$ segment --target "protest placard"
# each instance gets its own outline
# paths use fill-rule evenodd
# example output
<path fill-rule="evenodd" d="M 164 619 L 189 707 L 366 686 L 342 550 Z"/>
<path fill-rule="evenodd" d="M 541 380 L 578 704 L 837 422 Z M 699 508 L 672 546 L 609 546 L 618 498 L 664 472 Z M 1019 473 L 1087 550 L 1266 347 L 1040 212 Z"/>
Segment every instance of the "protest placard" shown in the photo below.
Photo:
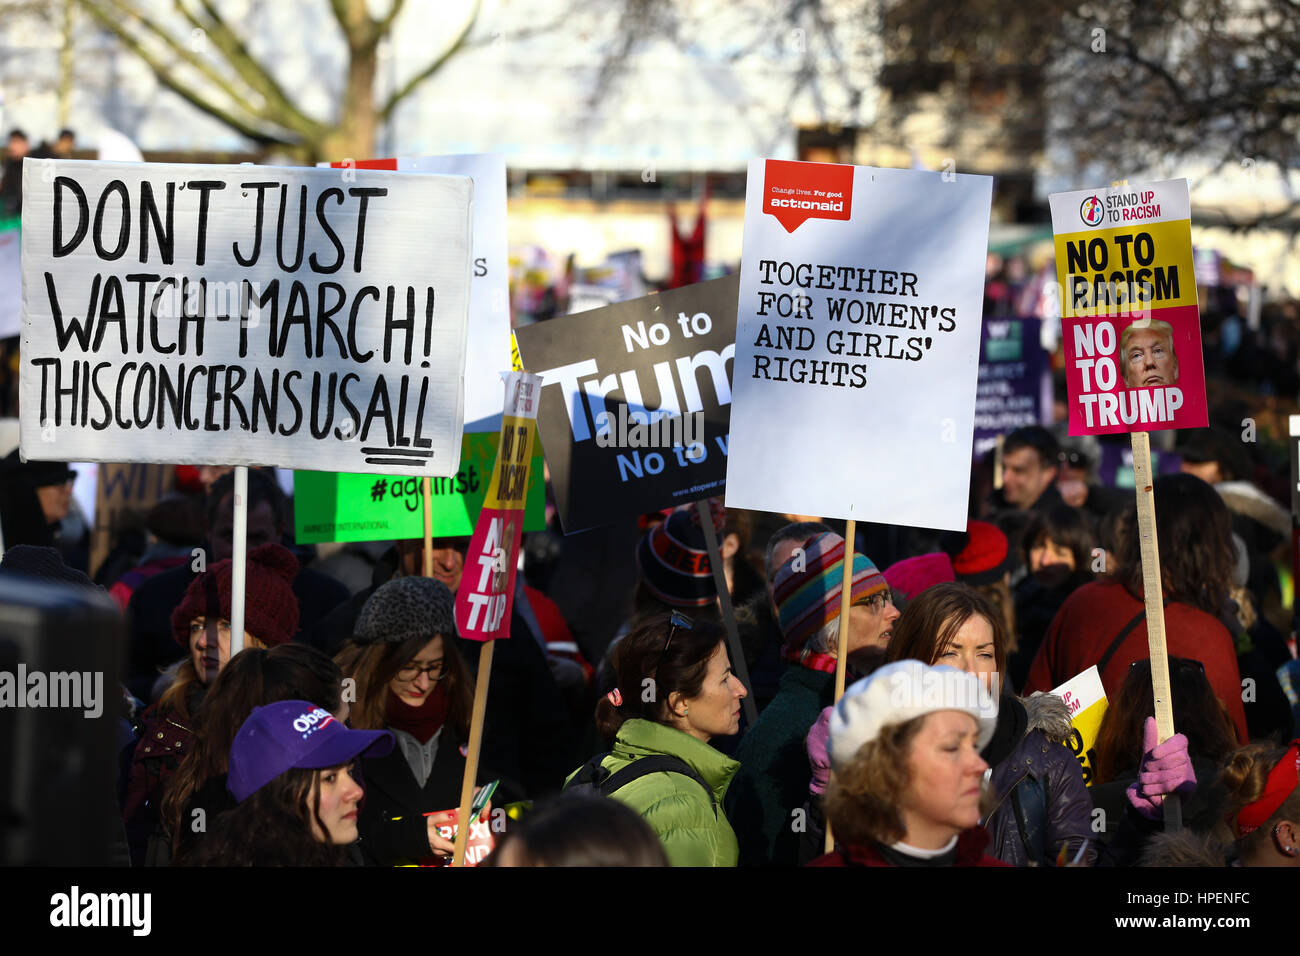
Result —
<path fill-rule="evenodd" d="M 958 530 L 966 526 L 980 325 L 992 183 L 987 176 L 754 159 L 749 166 L 736 337 L 734 396 L 726 488 L 727 506 Z"/>
<path fill-rule="evenodd" d="M 456 473 L 460 450 L 473 184 L 465 177 L 366 172 L 274 167 L 142 164 L 46 160 L 24 163 L 21 448 L 28 459 L 233 464 L 446 477 Z"/>
<path fill-rule="evenodd" d="M 142 525 L 143 515 L 175 486 L 175 469 L 169 466 L 134 462 L 130 463 L 103 463 L 98 466 L 94 532 L 91 539 L 90 566 L 92 573 L 97 571 L 109 553 L 112 542 L 118 541 L 120 532 L 128 515 L 134 514 Z"/>
<path fill-rule="evenodd" d="M 506 234 L 507 190 L 505 158 L 500 154 L 467 154 L 457 155 L 358 160 L 321 164 L 343 169 L 384 169 L 407 173 L 425 173 L 469 176 L 474 182 L 473 226 L 473 269 L 469 299 L 469 318 L 465 365 L 465 432 L 497 432 L 500 424 L 501 402 L 498 373 L 507 366 L 510 350 L 509 271 Z"/>
<path fill-rule="evenodd" d="M 1052 194 L 1050 198 L 1062 311 L 1070 435 L 1105 434 L 1207 426 L 1208 418 L 1190 223 L 1190 201 L 1186 179 Z"/>
<path fill-rule="evenodd" d="M 1048 424 L 1046 414 L 1051 408 L 1051 380 L 1047 356 L 1040 342 L 1040 320 L 1035 318 L 1008 318 L 987 318 L 981 327 L 980 358 L 975 408 L 973 454 L 977 459 L 995 447 L 998 437 L 1023 426 Z"/>
<path fill-rule="evenodd" d="M 1068 708 L 1071 722 L 1071 734 L 1066 744 L 1079 761 L 1085 785 L 1090 787 L 1094 784 L 1096 775 L 1095 754 L 1095 744 L 1102 720 L 1108 707 L 1108 703 L 1098 670 L 1094 665 L 1050 692 L 1062 698 Z"/>
<path fill-rule="evenodd" d="M 299 544 L 334 542 L 416 539 L 423 535 L 422 495 L 418 479 L 342 473 L 301 471 L 294 474 L 295 541 Z M 456 476 L 431 479 L 432 524 L 439 537 L 470 536 L 487 491 L 498 438 L 497 434 L 467 432 L 462 439 L 462 455 Z M 523 532 L 545 528 L 545 496 L 541 450 L 535 447 L 530 468 Z"/>
<path fill-rule="evenodd" d="M 720 495 L 726 479 L 738 277 L 731 276 L 516 329 L 515 335 L 524 364 L 542 378 L 539 426 L 559 516 L 567 534 L 621 518 Z"/>
<path fill-rule="evenodd" d="M 523 523 L 529 472 L 533 452 L 541 382 L 537 376 L 526 372 L 510 372 L 506 377 L 507 396 L 501 429 L 484 502 L 476 523 L 465 560 L 466 574 L 456 596 L 457 623 L 462 637 L 472 640 L 487 641 L 508 636 L 520 539 Z"/>
<path fill-rule="evenodd" d="M 458 820 L 468 820 L 477 773 L 495 640 L 509 637 L 524 505 L 540 400 L 541 379 L 535 374 L 513 370 L 505 376 L 505 400 L 499 441 L 487 494 L 465 557 L 465 572 L 455 598 L 456 623 L 461 637 L 481 642 Z M 452 866 L 463 865 L 469 828 L 457 828 Z"/>

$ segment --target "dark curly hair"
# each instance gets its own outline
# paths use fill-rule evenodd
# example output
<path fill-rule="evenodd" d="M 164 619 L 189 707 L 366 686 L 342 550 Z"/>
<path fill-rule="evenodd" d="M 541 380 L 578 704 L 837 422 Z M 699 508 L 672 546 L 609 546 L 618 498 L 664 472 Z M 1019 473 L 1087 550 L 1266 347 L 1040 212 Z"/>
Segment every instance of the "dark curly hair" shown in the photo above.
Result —
<path fill-rule="evenodd" d="M 291 769 L 281 774 L 246 798 L 239 806 L 218 816 L 206 837 L 182 864 L 197 866 L 343 866 L 346 861 L 346 847 L 316 840 L 312 828 L 313 820 L 322 833 L 329 833 L 319 815 L 320 770 Z"/>

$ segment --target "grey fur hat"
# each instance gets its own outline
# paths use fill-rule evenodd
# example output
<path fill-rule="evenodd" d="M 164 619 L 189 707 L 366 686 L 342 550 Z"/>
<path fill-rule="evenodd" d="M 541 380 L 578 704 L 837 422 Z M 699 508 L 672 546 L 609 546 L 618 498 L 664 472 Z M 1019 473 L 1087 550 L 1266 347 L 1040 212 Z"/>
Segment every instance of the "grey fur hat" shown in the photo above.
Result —
<path fill-rule="evenodd" d="M 414 637 L 457 636 L 453 593 L 440 581 L 422 577 L 401 577 L 383 584 L 367 600 L 357 619 L 353 639 L 358 644 L 399 643 Z"/>

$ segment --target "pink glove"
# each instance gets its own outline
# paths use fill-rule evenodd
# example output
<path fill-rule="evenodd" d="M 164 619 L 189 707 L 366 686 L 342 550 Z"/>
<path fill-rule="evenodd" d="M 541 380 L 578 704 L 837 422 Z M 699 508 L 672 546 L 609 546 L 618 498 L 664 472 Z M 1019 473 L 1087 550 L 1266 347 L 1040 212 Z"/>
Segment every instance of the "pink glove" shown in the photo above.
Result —
<path fill-rule="evenodd" d="M 809 788 L 811 794 L 819 796 L 824 794 L 830 775 L 831 767 L 828 749 L 830 715 L 833 708 L 827 707 L 823 711 L 806 736 L 806 744 L 809 760 L 813 773 Z"/>
<path fill-rule="evenodd" d="M 1158 743 L 1158 733 L 1154 717 L 1147 717 L 1144 726 L 1143 756 L 1137 779 L 1126 791 L 1127 797 L 1136 810 L 1149 820 L 1161 818 L 1163 796 L 1176 793 L 1181 794 L 1193 792 L 1197 783 L 1188 751 L 1188 742 L 1184 734 L 1176 734 L 1162 743 Z"/>

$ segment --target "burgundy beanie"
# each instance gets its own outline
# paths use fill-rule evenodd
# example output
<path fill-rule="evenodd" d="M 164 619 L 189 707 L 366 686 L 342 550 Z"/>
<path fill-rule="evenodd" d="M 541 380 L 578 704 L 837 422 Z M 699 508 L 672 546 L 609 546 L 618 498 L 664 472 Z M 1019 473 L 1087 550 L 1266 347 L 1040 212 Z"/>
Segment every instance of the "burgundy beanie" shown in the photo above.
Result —
<path fill-rule="evenodd" d="M 289 550 L 275 542 L 259 546 L 247 554 L 245 588 L 245 630 L 268 647 L 289 642 L 298 629 L 299 619 L 298 602 L 291 585 L 299 570 L 298 562 Z M 213 565 L 193 580 L 171 618 L 174 639 L 183 647 L 188 647 L 190 622 L 199 617 L 229 620 L 231 615 L 232 560 L 227 559 Z"/>
<path fill-rule="evenodd" d="M 672 607 L 685 608 L 707 607 L 716 600 L 717 594 L 703 530 L 696 504 L 690 504 L 675 509 L 666 520 L 652 526 L 639 542 L 636 554 L 638 566 L 645 586 L 655 598 Z M 716 531 L 723 515 L 721 509 L 710 503 Z"/>
<path fill-rule="evenodd" d="M 900 592 L 909 600 L 915 597 L 921 592 L 935 584 L 953 582 L 955 577 L 952 561 L 946 553 L 936 552 L 919 555 L 896 562 L 884 571 L 885 578 L 892 588 Z"/>

